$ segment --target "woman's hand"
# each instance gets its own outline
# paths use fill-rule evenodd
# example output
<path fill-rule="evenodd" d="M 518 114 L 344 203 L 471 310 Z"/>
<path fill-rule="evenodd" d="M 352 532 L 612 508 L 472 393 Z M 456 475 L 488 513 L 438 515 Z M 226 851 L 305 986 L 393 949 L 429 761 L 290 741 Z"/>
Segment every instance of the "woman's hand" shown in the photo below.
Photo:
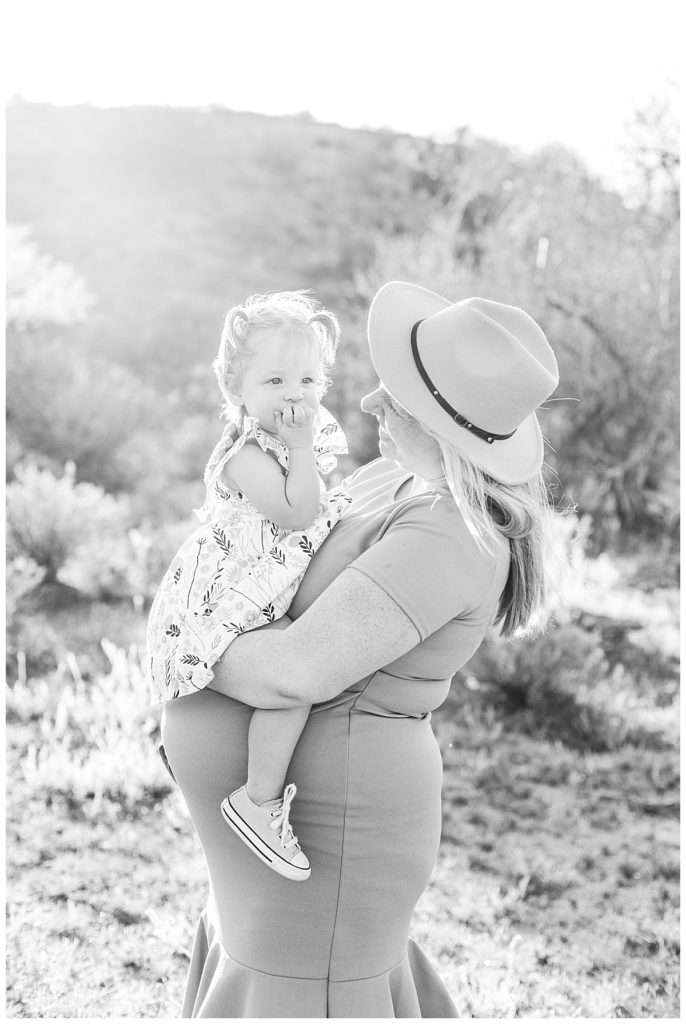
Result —
<path fill-rule="evenodd" d="M 419 642 L 420 636 L 411 619 L 378 585 L 360 571 L 348 567 L 295 622 L 284 629 L 284 619 L 267 627 L 245 633 L 235 639 L 214 667 L 213 689 L 254 707 L 281 708 L 323 702 L 400 657 Z"/>

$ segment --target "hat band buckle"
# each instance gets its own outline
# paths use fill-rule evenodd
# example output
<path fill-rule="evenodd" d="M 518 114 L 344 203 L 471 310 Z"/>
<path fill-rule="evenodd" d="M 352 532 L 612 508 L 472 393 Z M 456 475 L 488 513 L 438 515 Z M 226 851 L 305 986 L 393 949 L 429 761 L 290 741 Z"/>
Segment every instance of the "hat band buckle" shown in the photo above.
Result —
<path fill-rule="evenodd" d="M 466 429 L 473 435 L 492 445 L 496 440 L 504 440 L 513 436 L 517 428 L 508 434 L 500 434 L 477 427 L 464 416 L 455 410 L 440 393 L 429 376 L 422 362 L 418 351 L 417 340 L 417 334 L 418 328 L 424 319 L 415 322 L 411 332 L 411 350 L 418 371 L 423 381 L 436 401 L 451 417 L 457 424 Z"/>

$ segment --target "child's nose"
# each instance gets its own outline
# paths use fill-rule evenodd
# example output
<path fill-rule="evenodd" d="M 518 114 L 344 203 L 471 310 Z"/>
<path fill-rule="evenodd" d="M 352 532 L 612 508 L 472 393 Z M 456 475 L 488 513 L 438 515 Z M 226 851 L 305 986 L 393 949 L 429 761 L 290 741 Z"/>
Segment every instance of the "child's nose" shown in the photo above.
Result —
<path fill-rule="evenodd" d="M 286 401 L 299 401 L 302 397 L 303 392 L 301 384 L 290 383 L 286 385 L 284 397 L 285 397 Z"/>

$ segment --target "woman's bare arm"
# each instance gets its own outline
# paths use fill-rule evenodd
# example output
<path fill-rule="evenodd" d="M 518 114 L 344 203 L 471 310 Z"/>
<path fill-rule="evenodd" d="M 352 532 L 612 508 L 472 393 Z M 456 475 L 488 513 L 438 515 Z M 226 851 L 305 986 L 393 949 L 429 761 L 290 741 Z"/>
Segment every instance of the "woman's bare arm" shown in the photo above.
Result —
<path fill-rule="evenodd" d="M 347 569 L 325 590 L 300 618 L 286 629 L 259 629 L 236 638 L 216 665 L 212 688 L 254 707 L 279 708 L 322 702 L 331 698 L 353 683 L 388 664 L 415 646 L 422 639 L 409 617 L 377 584 L 356 569 Z"/>

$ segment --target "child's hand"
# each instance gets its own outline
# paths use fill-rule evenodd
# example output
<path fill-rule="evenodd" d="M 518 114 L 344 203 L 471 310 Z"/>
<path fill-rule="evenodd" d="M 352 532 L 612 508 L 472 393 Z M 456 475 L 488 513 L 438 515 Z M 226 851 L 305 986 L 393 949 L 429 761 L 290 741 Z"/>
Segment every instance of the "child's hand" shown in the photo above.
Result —
<path fill-rule="evenodd" d="M 299 403 L 287 406 L 284 410 L 275 410 L 274 414 L 276 429 L 279 437 L 289 449 L 302 448 L 312 448 L 314 441 L 314 411 L 310 406 Z"/>

